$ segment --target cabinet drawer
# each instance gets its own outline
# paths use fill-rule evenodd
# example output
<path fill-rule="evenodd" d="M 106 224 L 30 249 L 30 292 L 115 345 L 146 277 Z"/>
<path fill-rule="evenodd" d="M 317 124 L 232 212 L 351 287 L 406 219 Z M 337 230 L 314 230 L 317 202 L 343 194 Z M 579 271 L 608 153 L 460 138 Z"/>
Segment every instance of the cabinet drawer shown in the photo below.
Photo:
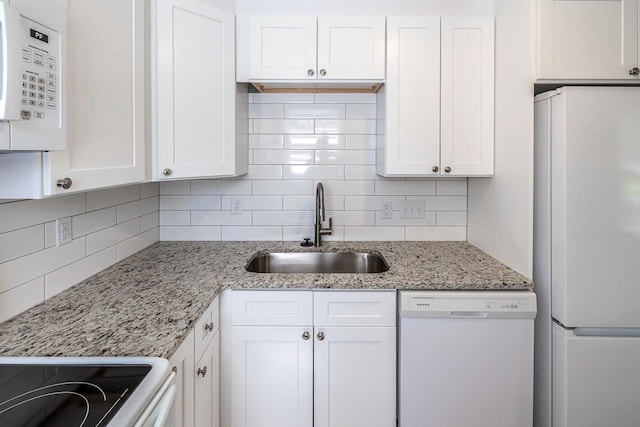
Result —
<path fill-rule="evenodd" d="M 213 337 L 217 332 L 219 328 L 219 299 L 217 296 L 196 323 L 195 328 L 195 357 L 197 361 L 205 350 Z"/>
<path fill-rule="evenodd" d="M 319 291 L 314 293 L 314 326 L 396 326 L 396 291 L 380 292 L 329 292 Z"/>
<path fill-rule="evenodd" d="M 312 325 L 313 293 L 309 291 L 233 291 L 232 296 L 232 325 L 258 326 L 263 325 L 281 325 L 308 326 Z"/>

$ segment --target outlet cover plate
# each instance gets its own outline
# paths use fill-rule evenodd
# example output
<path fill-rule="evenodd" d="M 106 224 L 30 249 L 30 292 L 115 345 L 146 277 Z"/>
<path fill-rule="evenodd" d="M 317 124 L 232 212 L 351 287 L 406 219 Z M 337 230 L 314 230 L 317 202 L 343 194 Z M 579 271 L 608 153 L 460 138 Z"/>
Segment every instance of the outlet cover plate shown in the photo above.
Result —
<path fill-rule="evenodd" d="M 72 242 L 72 224 L 71 217 L 67 217 L 56 220 L 56 245 L 59 246 Z"/>
<path fill-rule="evenodd" d="M 390 201 L 383 201 L 381 205 L 381 219 L 392 219 L 393 217 L 392 202 Z"/>
<path fill-rule="evenodd" d="M 240 215 L 242 214 L 243 206 L 243 199 L 241 198 L 232 198 L 231 201 L 231 214 L 236 215 Z"/>

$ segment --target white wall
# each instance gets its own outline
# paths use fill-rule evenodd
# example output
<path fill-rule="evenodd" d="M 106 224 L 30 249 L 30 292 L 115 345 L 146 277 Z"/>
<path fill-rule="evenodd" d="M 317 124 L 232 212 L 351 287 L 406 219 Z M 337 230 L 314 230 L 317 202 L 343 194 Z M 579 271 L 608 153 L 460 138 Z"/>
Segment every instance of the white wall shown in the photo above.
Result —
<path fill-rule="evenodd" d="M 160 209 L 160 240 L 250 240 L 301 241 L 303 237 L 313 237 L 316 183 L 324 184 L 327 215 L 334 220 L 333 234 L 324 240 L 466 240 L 466 179 L 388 179 L 375 175 L 376 122 L 376 94 L 250 94 L 249 173 L 237 179 L 180 181 L 161 184 Z M 407 199 L 423 201 L 426 215 L 421 219 L 400 219 L 401 202 Z M 381 219 L 381 204 L 386 201 L 393 204 L 393 219 Z M 241 199 L 243 206 L 241 216 L 230 213 L 232 199 Z"/>
<path fill-rule="evenodd" d="M 479 178 L 469 179 L 468 214 L 468 241 L 515 270 L 528 277 L 532 278 L 533 214 L 533 22 L 534 13 L 532 1 L 495 0 L 496 33 L 495 154 L 495 177 L 488 179 Z"/>
<path fill-rule="evenodd" d="M 158 240 L 158 184 L 150 183 L 37 200 L 15 201 L 0 201 L 0 323 L 70 287 L 138 251 Z M 67 244 L 56 247 L 55 219 L 72 217 L 73 241 Z"/>

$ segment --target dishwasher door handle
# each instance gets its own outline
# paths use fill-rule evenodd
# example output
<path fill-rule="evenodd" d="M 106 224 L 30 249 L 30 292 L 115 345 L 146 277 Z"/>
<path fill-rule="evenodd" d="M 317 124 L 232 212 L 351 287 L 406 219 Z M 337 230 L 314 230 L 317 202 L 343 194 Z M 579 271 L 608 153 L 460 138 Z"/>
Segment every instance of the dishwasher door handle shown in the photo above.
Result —
<path fill-rule="evenodd" d="M 450 317 L 453 318 L 485 318 L 489 317 L 487 312 L 475 311 L 451 311 L 450 313 Z"/>

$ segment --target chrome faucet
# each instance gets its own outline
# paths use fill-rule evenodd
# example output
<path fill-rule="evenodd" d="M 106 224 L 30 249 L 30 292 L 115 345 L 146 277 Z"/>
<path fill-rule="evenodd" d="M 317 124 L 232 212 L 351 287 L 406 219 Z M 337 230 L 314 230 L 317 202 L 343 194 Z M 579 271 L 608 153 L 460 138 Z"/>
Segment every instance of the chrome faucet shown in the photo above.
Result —
<path fill-rule="evenodd" d="M 332 235 L 332 218 L 329 218 L 329 228 L 322 228 L 322 223 L 325 219 L 324 189 L 323 184 L 318 182 L 316 189 L 315 224 L 315 246 L 318 247 L 322 245 L 322 235 Z"/>

